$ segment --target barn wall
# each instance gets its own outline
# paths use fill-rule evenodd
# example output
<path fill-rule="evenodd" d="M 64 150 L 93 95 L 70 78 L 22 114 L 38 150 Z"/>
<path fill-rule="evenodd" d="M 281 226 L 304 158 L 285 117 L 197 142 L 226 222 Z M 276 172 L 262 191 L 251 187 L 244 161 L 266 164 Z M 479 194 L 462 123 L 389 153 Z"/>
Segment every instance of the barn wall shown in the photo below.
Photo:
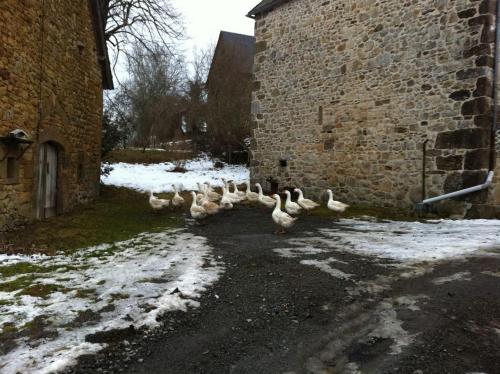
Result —
<path fill-rule="evenodd" d="M 325 188 L 333 188 L 336 197 L 353 204 L 396 208 L 408 210 L 421 199 L 423 143 L 428 138 L 427 177 L 427 196 L 431 197 L 484 182 L 487 174 L 492 114 L 492 93 L 495 11 L 496 1 L 460 0 L 453 1 L 443 0 L 404 1 L 398 0 L 359 0 L 353 1 L 293 0 L 256 19 L 256 38 L 255 77 L 252 109 L 254 130 L 253 159 L 251 169 L 252 180 L 264 183 L 269 176 L 277 179 L 281 186 L 300 186 L 316 198 Z M 469 196 L 465 199 L 468 203 L 498 207 L 499 194 L 485 192 Z M 484 214 L 465 203 L 446 203 L 441 206 L 450 213 L 467 208 L 471 216 Z M 279 159 L 288 159 L 288 167 L 280 167 Z"/>
<path fill-rule="evenodd" d="M 5 229 L 30 220 L 36 216 L 36 193 L 38 142 L 49 141 L 58 145 L 61 151 L 60 183 L 59 187 L 60 201 L 59 212 L 67 211 L 79 203 L 88 201 L 98 195 L 100 162 L 100 147 L 102 104 L 102 81 L 100 64 L 97 58 L 95 37 L 88 0 L 69 1 L 57 0 L 45 0 L 45 9 L 42 1 L 26 0 L 5 0 L 0 3 L 0 17 L 2 24 L 0 35 L 0 136 L 16 128 L 24 129 L 36 143 L 19 160 L 19 179 L 16 183 L 6 184 L 5 175 L 0 174 L 0 229 Z M 0 153 L 5 153 L 5 147 L 0 147 Z M 0 164 L 3 173 L 5 166 Z"/>

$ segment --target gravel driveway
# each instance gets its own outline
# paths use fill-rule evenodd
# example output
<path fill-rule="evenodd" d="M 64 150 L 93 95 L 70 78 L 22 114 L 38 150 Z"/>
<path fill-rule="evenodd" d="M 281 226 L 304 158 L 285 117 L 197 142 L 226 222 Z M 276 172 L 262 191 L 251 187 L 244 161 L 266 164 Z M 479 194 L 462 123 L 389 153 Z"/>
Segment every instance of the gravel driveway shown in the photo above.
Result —
<path fill-rule="evenodd" d="M 172 312 L 162 316 L 159 329 L 143 333 L 132 328 L 89 337 L 88 341 L 109 343 L 109 348 L 96 354 L 80 358 L 79 365 L 67 372 L 82 373 L 261 373 L 500 373 L 500 247 L 486 243 L 480 252 L 470 250 L 472 244 L 462 245 L 464 239 L 454 241 L 450 233 L 448 248 L 460 247 L 464 254 L 450 259 L 403 260 L 381 255 L 370 255 L 349 250 L 347 241 L 341 247 L 331 245 L 337 238 L 330 230 L 342 224 L 331 219 L 304 217 L 287 236 L 275 236 L 269 212 L 241 207 L 235 211 L 212 218 L 206 226 L 189 225 L 192 232 L 207 239 L 215 257 L 224 263 L 225 270 L 218 281 L 199 299 L 200 307 L 186 312 Z M 433 243 L 421 243 L 423 252 Z M 398 229 L 396 235 L 406 235 Z"/>

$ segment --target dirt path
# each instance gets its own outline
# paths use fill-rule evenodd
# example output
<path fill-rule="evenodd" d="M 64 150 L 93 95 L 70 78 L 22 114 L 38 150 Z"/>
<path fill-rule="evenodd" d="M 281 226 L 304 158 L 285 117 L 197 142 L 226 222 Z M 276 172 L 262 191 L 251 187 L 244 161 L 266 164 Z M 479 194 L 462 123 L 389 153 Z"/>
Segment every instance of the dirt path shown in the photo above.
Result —
<path fill-rule="evenodd" d="M 226 270 L 219 282 L 200 299 L 201 306 L 186 313 L 169 313 L 163 319 L 162 328 L 147 336 L 131 330 L 94 337 L 92 341 L 105 341 L 111 344 L 110 348 L 95 356 L 82 357 L 79 366 L 68 371 L 72 373 L 106 372 L 145 373 L 338 373 L 500 373 L 500 260 L 494 255 L 431 265 L 407 266 L 388 261 L 340 252 L 318 253 L 314 258 L 320 260 L 328 258 L 335 263 L 335 269 L 329 273 L 314 266 L 301 264 L 302 257 L 282 257 L 274 250 L 290 248 L 292 240 L 315 235 L 317 227 L 333 225 L 331 221 L 308 217 L 302 220 L 289 236 L 279 237 L 272 234 L 274 228 L 268 214 L 258 210 L 242 208 L 225 216 L 214 217 L 207 226 L 192 228 L 195 233 L 207 237 L 214 249 L 214 253 L 225 263 Z"/>

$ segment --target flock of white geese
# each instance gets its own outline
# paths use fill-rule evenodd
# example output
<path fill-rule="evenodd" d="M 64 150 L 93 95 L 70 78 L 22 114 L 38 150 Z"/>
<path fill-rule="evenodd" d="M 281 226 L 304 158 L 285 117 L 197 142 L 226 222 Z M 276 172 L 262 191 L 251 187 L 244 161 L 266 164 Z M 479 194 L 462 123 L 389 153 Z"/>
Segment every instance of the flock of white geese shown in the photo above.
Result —
<path fill-rule="evenodd" d="M 261 185 L 257 182 L 255 185 L 259 193 L 251 191 L 250 181 L 246 181 L 246 191 L 239 190 L 237 184 L 231 181 L 227 181 L 222 177 L 224 185 L 222 188 L 222 195 L 215 191 L 212 187 L 209 182 L 202 183 L 197 183 L 198 187 L 198 191 L 191 191 L 192 199 L 190 210 L 190 214 L 197 221 L 204 221 L 207 217 L 218 214 L 219 212 L 233 209 L 234 205 L 246 201 L 259 203 L 268 208 L 274 208 L 272 214 L 272 218 L 279 228 L 277 234 L 285 233 L 287 229 L 294 225 L 298 217 L 303 211 L 308 212 L 320 206 L 317 202 L 304 198 L 303 192 L 299 188 L 295 188 L 294 192 L 298 193 L 298 198 L 296 202 L 292 201 L 290 190 L 283 191 L 286 195 L 285 208 L 285 213 L 281 208 L 281 197 L 276 193 L 272 197 L 264 195 Z M 161 199 L 155 196 L 152 191 L 149 191 L 149 203 L 153 210 L 161 210 L 169 206 L 180 207 L 185 204 L 185 199 L 180 195 L 175 185 L 171 185 L 175 194 L 171 200 Z M 329 198 L 327 204 L 327 208 L 335 212 L 344 212 L 350 205 L 334 200 L 332 190 L 326 190 Z"/>

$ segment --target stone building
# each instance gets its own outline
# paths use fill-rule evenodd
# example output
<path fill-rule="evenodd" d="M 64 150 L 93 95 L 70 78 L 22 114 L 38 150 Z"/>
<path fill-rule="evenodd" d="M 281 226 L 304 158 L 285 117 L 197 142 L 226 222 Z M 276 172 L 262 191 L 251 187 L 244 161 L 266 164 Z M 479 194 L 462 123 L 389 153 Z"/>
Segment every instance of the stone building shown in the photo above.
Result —
<path fill-rule="evenodd" d="M 495 82 L 498 75 L 495 68 L 497 46 L 496 29 L 497 0 L 426 0 L 412 1 L 390 0 L 263 0 L 248 15 L 255 19 L 256 52 L 254 64 L 252 178 L 256 182 L 274 181 L 280 188 L 298 186 L 305 188 L 309 195 L 318 198 L 322 189 L 332 188 L 336 197 L 354 205 L 392 208 L 408 211 L 425 197 L 432 197 L 485 183 L 488 175 L 494 175 L 492 185 L 482 191 L 430 205 L 444 213 L 464 213 L 468 216 L 498 217 L 500 212 L 500 162 L 495 147 Z"/>
<path fill-rule="evenodd" d="M 112 80 L 104 37 L 104 24 L 100 12 L 100 0 L 78 0 L 72 1 L 50 0 L 2 0 L 0 4 L 0 17 L 2 26 L 0 35 L 0 231 L 36 218 L 42 219 L 67 211 L 76 205 L 93 199 L 99 193 L 101 123 L 103 100 L 103 89 L 112 89 Z"/>

